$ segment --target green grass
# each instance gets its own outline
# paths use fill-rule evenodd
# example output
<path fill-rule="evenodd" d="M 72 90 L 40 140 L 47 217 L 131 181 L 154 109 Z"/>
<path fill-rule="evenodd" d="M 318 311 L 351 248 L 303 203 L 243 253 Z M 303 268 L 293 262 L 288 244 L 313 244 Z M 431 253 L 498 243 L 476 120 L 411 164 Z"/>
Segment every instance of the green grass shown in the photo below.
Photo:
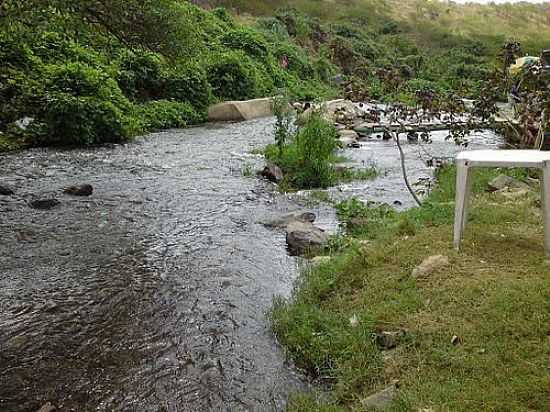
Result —
<path fill-rule="evenodd" d="M 272 313 L 274 331 L 296 365 L 329 386 L 331 396 L 317 401 L 313 395 L 298 395 L 291 400 L 289 411 L 363 411 L 360 401 L 397 378 L 400 382 L 399 396 L 392 404 L 390 411 L 416 411 L 430 408 L 435 411 L 550 411 L 550 264 L 543 252 L 542 220 L 537 191 L 512 201 L 501 194 L 484 193 L 486 183 L 500 171 L 484 170 L 476 174 L 471 216 L 460 254 L 452 249 L 454 170 L 448 167 L 439 174 L 439 186 L 422 207 L 401 213 L 380 211 L 355 203 L 339 209 L 344 222 L 363 216 L 351 236 L 335 240 L 331 261 L 302 274 L 291 301 L 277 300 Z M 428 256 L 440 254 L 449 257 L 450 265 L 424 279 L 413 279 L 410 272 Z M 406 330 L 405 336 L 395 350 L 383 350 L 375 344 L 376 332 L 383 330 Z M 517 177 L 525 177 L 525 172 L 519 170 L 510 172 Z M 456 335 L 461 339 L 459 345 L 453 345 L 450 340 Z"/>

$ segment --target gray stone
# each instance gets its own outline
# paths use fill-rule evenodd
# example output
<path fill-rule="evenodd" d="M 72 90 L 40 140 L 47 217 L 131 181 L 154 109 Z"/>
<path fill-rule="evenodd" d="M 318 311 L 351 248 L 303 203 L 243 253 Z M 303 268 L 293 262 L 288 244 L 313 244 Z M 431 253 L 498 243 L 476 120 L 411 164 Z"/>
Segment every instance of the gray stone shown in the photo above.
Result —
<path fill-rule="evenodd" d="M 270 163 L 268 163 L 260 173 L 260 175 L 269 180 L 275 183 L 280 183 L 283 181 L 284 177 L 282 170 L 277 165 Z"/>
<path fill-rule="evenodd" d="M 340 139 L 348 139 L 357 140 L 359 137 L 358 133 L 353 130 L 352 130 L 344 129 L 346 130 L 341 130 L 338 132 Z"/>
<path fill-rule="evenodd" d="M 93 191 L 93 186 L 89 184 L 84 184 L 80 185 L 70 186 L 64 189 L 64 193 L 75 196 L 88 196 L 92 195 Z"/>
<path fill-rule="evenodd" d="M 311 223 L 315 222 L 316 216 L 314 213 L 305 211 L 307 212 L 297 212 L 284 215 L 273 219 L 262 221 L 261 223 L 265 226 L 273 228 L 280 228 L 285 229 L 290 223 L 298 221 L 298 222 Z"/>
<path fill-rule="evenodd" d="M 326 232 L 309 222 L 303 222 L 295 221 L 288 224 L 286 231 L 286 239 L 290 252 L 297 255 L 305 253 L 312 250 L 323 248 L 328 243 L 329 237 Z"/>
<path fill-rule="evenodd" d="M 383 390 L 364 399 L 362 403 L 364 408 L 368 410 L 379 411 L 383 411 L 389 408 L 396 397 L 398 391 L 397 386 L 397 382 L 393 382 L 392 385 Z"/>
<path fill-rule="evenodd" d="M 36 412 L 51 412 L 56 410 L 56 408 L 49 402 L 45 403 L 47 404 L 42 405 L 42 407 Z"/>
<path fill-rule="evenodd" d="M 427 257 L 418 267 L 413 270 L 412 275 L 413 277 L 418 278 L 426 277 L 439 270 L 449 265 L 449 260 L 448 256 L 438 255 Z"/>
<path fill-rule="evenodd" d="M 0 185 L 0 195 L 9 196 L 13 195 L 14 194 L 13 190 L 5 186 Z"/>
<path fill-rule="evenodd" d="M 37 199 L 33 200 L 28 203 L 31 208 L 41 210 L 49 210 L 59 205 L 60 203 L 57 199 L 51 198 L 49 199 Z"/>
<path fill-rule="evenodd" d="M 376 337 L 377 344 L 384 349 L 392 349 L 396 347 L 401 339 L 403 338 L 405 334 L 404 331 L 383 331 L 378 333 Z"/>
<path fill-rule="evenodd" d="M 500 175 L 489 182 L 488 186 L 488 190 L 492 192 L 500 190 L 507 188 L 518 189 L 529 189 L 530 187 L 525 183 L 506 175 Z"/>

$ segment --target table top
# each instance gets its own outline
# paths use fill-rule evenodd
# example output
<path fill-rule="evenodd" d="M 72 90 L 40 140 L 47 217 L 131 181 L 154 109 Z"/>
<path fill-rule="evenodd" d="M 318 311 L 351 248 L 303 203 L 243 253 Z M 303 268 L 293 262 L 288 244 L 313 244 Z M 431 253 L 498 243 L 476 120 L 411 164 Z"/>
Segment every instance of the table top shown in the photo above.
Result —
<path fill-rule="evenodd" d="M 469 166 L 506 167 L 543 167 L 547 161 L 550 167 L 550 151 L 528 150 L 474 150 L 461 152 L 457 155 L 456 160 L 466 161 Z"/>

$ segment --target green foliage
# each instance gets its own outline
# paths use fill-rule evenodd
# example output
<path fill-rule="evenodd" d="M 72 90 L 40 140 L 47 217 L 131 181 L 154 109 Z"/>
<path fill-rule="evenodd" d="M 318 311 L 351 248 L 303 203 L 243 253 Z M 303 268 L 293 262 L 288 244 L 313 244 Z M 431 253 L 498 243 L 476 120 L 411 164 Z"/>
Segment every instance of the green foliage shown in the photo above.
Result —
<path fill-rule="evenodd" d="M 136 110 L 136 116 L 144 123 L 144 127 L 148 130 L 159 130 L 171 128 L 183 128 L 189 125 L 199 123 L 204 120 L 204 115 L 199 113 L 188 103 L 164 100 L 152 101 L 140 106 Z"/>
<path fill-rule="evenodd" d="M 526 404 L 543 410 L 549 405 L 542 376 L 546 376 L 546 351 L 539 343 L 545 340 L 547 329 L 539 327 L 542 318 L 548 319 L 545 303 L 550 293 L 544 274 L 544 255 L 542 245 L 539 207 L 534 202 L 538 197 L 535 192 L 516 202 L 503 202 L 499 194 L 485 194 L 488 180 L 504 172 L 518 178 L 526 178 L 526 170 L 481 169 L 473 178 L 474 197 L 471 212 L 471 229 L 459 255 L 451 247 L 456 169 L 448 166 L 438 173 L 438 185 L 421 207 L 398 213 L 387 207 L 375 207 L 353 199 L 338 205 L 339 215 L 346 223 L 355 219 L 364 229 L 333 241 L 338 244 L 327 262 L 303 272 L 292 299 L 275 301 L 273 312 L 273 330 L 295 363 L 317 378 L 330 377 L 330 396 L 316 399 L 308 393 L 291 399 L 289 409 L 296 412 L 362 410 L 361 400 L 385 387 L 388 381 L 399 377 L 401 384 L 400 394 L 387 409 L 392 411 L 419 410 L 428 404 L 435 408 L 461 411 L 506 408 L 522 410 Z M 377 332 L 405 330 L 405 335 L 390 352 L 381 347 L 357 346 L 354 333 L 362 333 L 362 343 L 372 343 Z M 427 257 L 440 254 L 449 257 L 452 264 L 424 278 L 412 278 L 410 272 Z M 453 334 L 461 338 L 457 345 L 450 343 Z M 463 377 L 455 375 L 457 370 L 468 371 Z M 503 347 L 510 356 L 500 356 Z M 529 351 L 525 351 L 526 342 L 531 342 Z M 518 341 L 518 334 L 529 339 Z M 495 373 L 501 377 L 497 380 L 491 380 Z M 468 404 L 464 405 L 464 394 L 468 396 Z M 513 378 L 519 374 L 524 378 L 518 380 Z"/>
<path fill-rule="evenodd" d="M 204 69 L 195 63 L 194 65 L 179 65 L 174 69 L 165 71 L 163 80 L 162 97 L 165 99 L 171 99 L 183 102 L 189 102 L 199 110 L 203 110 L 207 108 L 212 99 L 212 92 L 211 87 Z"/>
<path fill-rule="evenodd" d="M 334 152 L 337 147 L 337 134 L 333 125 L 321 118 L 321 114 L 314 112 L 306 123 L 290 140 L 286 130 L 276 131 L 276 135 L 285 134 L 285 144 L 269 146 L 266 150 L 266 158 L 280 166 L 285 174 L 286 183 L 295 189 L 326 188 L 335 182 L 335 176 L 331 162 Z"/>
<path fill-rule="evenodd" d="M 224 100 L 244 100 L 260 96 L 261 83 L 262 79 L 252 59 L 242 52 L 228 52 L 213 57 L 207 69 L 208 80 L 212 87 L 214 95 L 218 98 Z"/>
<path fill-rule="evenodd" d="M 41 127 L 37 130 L 33 140 L 35 144 L 78 145 L 90 145 L 108 142 L 119 142 L 125 140 L 140 131 L 138 124 L 131 118 L 124 114 L 123 110 L 112 101 L 104 100 L 89 96 L 75 96 L 71 94 L 62 92 L 57 92 L 47 95 L 45 110 L 40 115 Z"/>
<path fill-rule="evenodd" d="M 141 102 L 160 97 L 161 89 L 163 85 L 163 77 L 162 75 L 163 69 L 166 64 L 163 57 L 160 54 L 143 51 L 135 53 L 133 51 L 125 50 L 119 61 L 118 83 L 126 95 Z"/>
<path fill-rule="evenodd" d="M 273 40 L 273 33 L 237 24 L 226 9 L 204 10 L 189 3 L 170 0 L 96 3 L 88 1 L 66 4 L 61 0 L 32 0 L 21 5 L 9 0 L 2 5 L 7 12 L 0 23 L 0 57 L 6 63 L 0 70 L 0 132 L 5 132 L 4 141 L 38 144 L 92 144 L 126 139 L 137 133 L 164 127 L 178 127 L 204 120 L 207 107 L 215 99 L 245 99 L 271 95 L 277 87 L 288 87 L 297 98 L 309 99 L 334 95 L 335 91 L 318 79 L 328 80 L 332 68 L 319 58 L 318 68 L 312 64 L 318 60 L 291 42 L 287 33 L 285 42 L 268 42 Z M 14 122 L 25 117 L 35 119 L 31 126 L 23 130 L 14 126 Z M 285 71 L 277 61 L 284 55 L 289 56 L 290 67 Z M 74 116 L 79 124 L 72 124 L 61 116 Z M 277 20 L 279 28 L 284 26 Z"/>
<path fill-rule="evenodd" d="M 263 37 L 257 32 L 251 29 L 244 28 L 240 28 L 228 32 L 221 37 L 221 41 L 222 45 L 230 49 L 237 50 L 241 50 L 251 57 L 258 59 L 265 59 L 268 53 L 268 46 Z"/>

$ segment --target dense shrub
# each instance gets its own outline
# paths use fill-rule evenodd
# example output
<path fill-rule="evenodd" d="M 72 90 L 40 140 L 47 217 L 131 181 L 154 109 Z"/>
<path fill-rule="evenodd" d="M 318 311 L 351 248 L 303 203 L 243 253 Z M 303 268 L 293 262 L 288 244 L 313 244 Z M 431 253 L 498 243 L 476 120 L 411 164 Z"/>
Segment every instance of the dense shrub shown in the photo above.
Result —
<path fill-rule="evenodd" d="M 266 150 L 266 157 L 270 160 L 279 165 L 285 174 L 286 184 L 297 189 L 326 188 L 335 182 L 335 174 L 331 163 L 337 144 L 337 134 L 334 126 L 322 118 L 320 113 L 314 112 L 309 118 L 304 126 L 298 130 L 295 136 L 286 138 L 287 142 L 283 145 L 271 145 Z"/>
<path fill-rule="evenodd" d="M 178 65 L 176 68 L 166 71 L 163 77 L 162 96 L 165 99 L 170 99 L 182 102 L 188 102 L 199 109 L 202 110 L 206 108 L 212 99 L 212 90 L 207 78 L 206 71 L 201 67 L 197 65 Z"/>
<path fill-rule="evenodd" d="M 274 54 L 279 63 L 283 57 L 286 56 L 288 60 L 288 66 L 287 70 L 303 79 L 308 79 L 315 75 L 315 70 L 311 61 L 308 56 L 304 52 L 304 50 L 289 42 L 281 42 L 274 47 Z"/>
<path fill-rule="evenodd" d="M 260 59 L 264 59 L 268 53 L 268 47 L 264 38 L 256 31 L 244 28 L 229 31 L 229 32 L 222 36 L 221 41 L 222 45 L 230 49 L 237 50 L 241 50 L 253 58 Z"/>
<path fill-rule="evenodd" d="M 222 7 L 217 7 L 211 11 L 213 16 L 217 18 L 230 26 L 234 26 L 234 21 L 232 16 L 226 8 Z"/>
<path fill-rule="evenodd" d="M 86 145 L 107 142 L 118 142 L 128 138 L 140 131 L 139 127 L 128 114 L 131 109 L 131 104 L 123 94 L 115 80 L 102 70 L 94 68 L 82 63 L 69 63 L 61 65 L 49 65 L 45 70 L 46 75 L 44 105 L 36 111 L 37 125 L 29 131 L 33 133 L 32 139 L 39 144 L 61 144 L 65 145 L 80 144 Z"/>
<path fill-rule="evenodd" d="M 159 101 L 152 101 L 140 106 L 136 110 L 136 116 L 143 122 L 143 126 L 148 130 L 158 130 L 170 128 L 181 128 L 189 125 L 198 123 L 204 120 L 204 115 L 200 114 L 188 103 L 161 100 Z"/>
<path fill-rule="evenodd" d="M 54 65 L 47 66 L 45 73 L 47 77 L 46 86 L 48 91 L 55 91 L 67 93 L 76 96 L 87 96 L 113 102 L 124 109 L 129 108 L 129 102 L 122 92 L 115 80 L 110 77 L 108 73 L 100 69 L 91 67 L 84 63 L 66 63 L 68 64 Z"/>
<path fill-rule="evenodd" d="M 89 145 L 110 142 L 119 142 L 125 140 L 141 131 L 137 123 L 123 112 L 123 110 L 112 102 L 93 97 L 86 97 L 76 96 L 66 93 L 58 92 L 48 95 L 45 108 L 41 114 L 39 126 L 34 130 L 34 143 L 41 144 L 72 145 Z"/>
<path fill-rule="evenodd" d="M 253 61 L 248 56 L 241 52 L 229 52 L 213 57 L 208 66 L 207 72 L 208 80 L 212 87 L 214 95 L 219 98 L 225 100 L 243 100 L 259 96 L 259 93 L 261 80 Z"/>
<path fill-rule="evenodd" d="M 133 99 L 144 101 L 157 98 L 159 96 L 162 89 L 163 76 L 162 75 L 165 64 L 164 58 L 160 55 L 155 53 L 143 51 L 136 53 L 125 49 L 118 62 L 119 68 L 117 80 L 121 88 L 127 96 Z"/>

